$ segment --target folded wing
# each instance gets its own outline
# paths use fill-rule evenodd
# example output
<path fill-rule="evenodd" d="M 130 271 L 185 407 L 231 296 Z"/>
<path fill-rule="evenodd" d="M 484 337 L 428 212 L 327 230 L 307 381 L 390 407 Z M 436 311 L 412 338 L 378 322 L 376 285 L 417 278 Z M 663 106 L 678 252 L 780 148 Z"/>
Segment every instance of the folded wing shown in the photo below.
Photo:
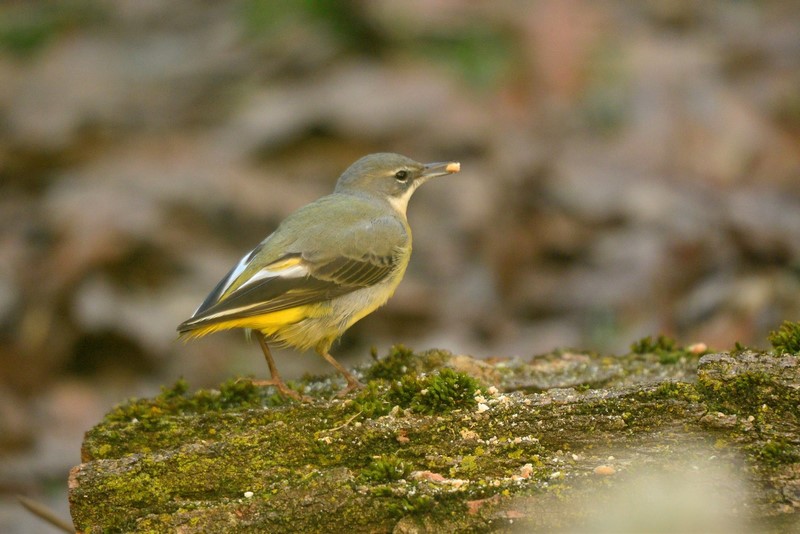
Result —
<path fill-rule="evenodd" d="M 256 316 L 329 300 L 356 290 L 378 284 L 392 273 L 399 260 L 397 244 L 402 235 L 384 241 L 387 246 L 372 247 L 369 252 L 355 253 L 359 247 L 352 247 L 353 239 L 363 242 L 364 236 L 347 234 L 347 238 L 333 250 L 322 254 L 316 251 L 286 253 L 260 268 L 255 268 L 262 260 L 262 248 L 270 245 L 267 241 L 249 253 L 224 277 L 190 318 L 178 327 L 180 334 L 215 323 Z"/>

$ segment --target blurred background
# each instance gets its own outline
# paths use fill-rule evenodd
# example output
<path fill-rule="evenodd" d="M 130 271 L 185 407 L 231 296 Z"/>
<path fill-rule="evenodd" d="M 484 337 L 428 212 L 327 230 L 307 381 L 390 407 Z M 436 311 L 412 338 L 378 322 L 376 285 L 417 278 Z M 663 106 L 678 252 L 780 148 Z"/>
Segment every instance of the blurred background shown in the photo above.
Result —
<path fill-rule="evenodd" d="M 393 342 L 419 349 L 438 347 L 479 357 L 530 357 L 562 346 L 620 353 L 641 336 L 662 333 L 722 350 L 742 344 L 765 347 L 765 335 L 784 319 L 800 320 L 800 3 L 773 1 L 492 1 L 452 0 L 296 1 L 67 0 L 0 2 L 0 532 L 44 531 L 43 525 L 20 510 L 13 496 L 19 492 L 45 502 L 67 518 L 67 469 L 79 462 L 81 435 L 115 404 L 133 396 L 153 395 L 182 376 L 196 389 L 246 374 L 267 377 L 261 352 L 238 332 L 214 335 L 188 344 L 176 342 L 175 325 L 187 318 L 228 269 L 294 209 L 331 191 L 337 177 L 356 158 L 375 151 L 395 151 L 421 161 L 460 160 L 462 173 L 429 183 L 416 194 L 408 211 L 416 248 L 405 280 L 389 305 L 354 326 L 332 352 L 349 366 L 368 361 L 371 346 L 383 354 Z M 332 371 L 313 355 L 283 350 L 276 357 L 285 377 Z"/>

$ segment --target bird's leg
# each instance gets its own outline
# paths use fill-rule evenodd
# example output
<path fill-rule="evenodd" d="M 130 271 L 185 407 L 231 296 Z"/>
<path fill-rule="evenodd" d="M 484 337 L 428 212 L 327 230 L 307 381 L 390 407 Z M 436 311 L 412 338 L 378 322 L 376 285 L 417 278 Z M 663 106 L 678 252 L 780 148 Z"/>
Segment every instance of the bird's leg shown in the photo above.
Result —
<path fill-rule="evenodd" d="M 304 396 L 289 388 L 283 381 L 278 371 L 270 350 L 267 344 L 264 334 L 258 330 L 254 330 L 255 335 L 262 349 L 270 371 L 271 380 L 254 380 L 253 384 L 257 386 L 272 386 L 276 388 L 280 394 L 294 399 L 299 401 L 308 402 L 312 401 L 311 397 Z"/>
<path fill-rule="evenodd" d="M 364 384 L 359 381 L 343 366 L 331 356 L 327 350 L 318 350 L 318 353 L 333 366 L 334 366 L 339 373 L 343 375 L 347 382 L 347 386 L 337 393 L 337 397 L 342 397 L 354 390 L 363 388 Z"/>

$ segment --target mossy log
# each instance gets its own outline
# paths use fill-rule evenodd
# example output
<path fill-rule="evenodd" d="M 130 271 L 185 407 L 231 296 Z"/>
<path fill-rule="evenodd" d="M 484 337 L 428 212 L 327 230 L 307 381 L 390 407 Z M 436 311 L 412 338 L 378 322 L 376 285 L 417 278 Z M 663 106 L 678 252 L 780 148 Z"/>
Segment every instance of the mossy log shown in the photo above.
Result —
<path fill-rule="evenodd" d="M 85 437 L 81 464 L 73 469 L 69 480 L 71 513 L 78 532 L 461 532 L 592 530 L 641 530 L 655 520 L 673 531 L 746 531 L 751 528 L 779 532 L 796 528 L 800 503 L 800 356 L 744 351 L 703 355 L 656 345 L 622 357 L 560 352 L 535 358 L 530 362 L 487 363 L 437 350 L 416 354 L 400 347 L 362 372 L 370 387 L 349 399 L 327 400 L 333 391 L 330 379 L 309 379 L 297 385 L 318 400 L 308 404 L 286 402 L 246 380 L 224 384 L 219 391 L 203 390 L 191 394 L 182 381 L 151 400 L 133 400 L 116 408 Z"/>

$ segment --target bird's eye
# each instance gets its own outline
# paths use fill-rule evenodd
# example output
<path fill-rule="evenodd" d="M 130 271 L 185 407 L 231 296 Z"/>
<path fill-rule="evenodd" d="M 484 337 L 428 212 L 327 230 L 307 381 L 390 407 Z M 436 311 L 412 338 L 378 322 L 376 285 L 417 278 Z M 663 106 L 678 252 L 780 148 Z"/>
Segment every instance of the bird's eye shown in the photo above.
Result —
<path fill-rule="evenodd" d="M 398 181 L 403 182 L 407 181 L 408 176 L 408 172 L 405 170 L 400 170 L 395 173 L 395 177 Z"/>

